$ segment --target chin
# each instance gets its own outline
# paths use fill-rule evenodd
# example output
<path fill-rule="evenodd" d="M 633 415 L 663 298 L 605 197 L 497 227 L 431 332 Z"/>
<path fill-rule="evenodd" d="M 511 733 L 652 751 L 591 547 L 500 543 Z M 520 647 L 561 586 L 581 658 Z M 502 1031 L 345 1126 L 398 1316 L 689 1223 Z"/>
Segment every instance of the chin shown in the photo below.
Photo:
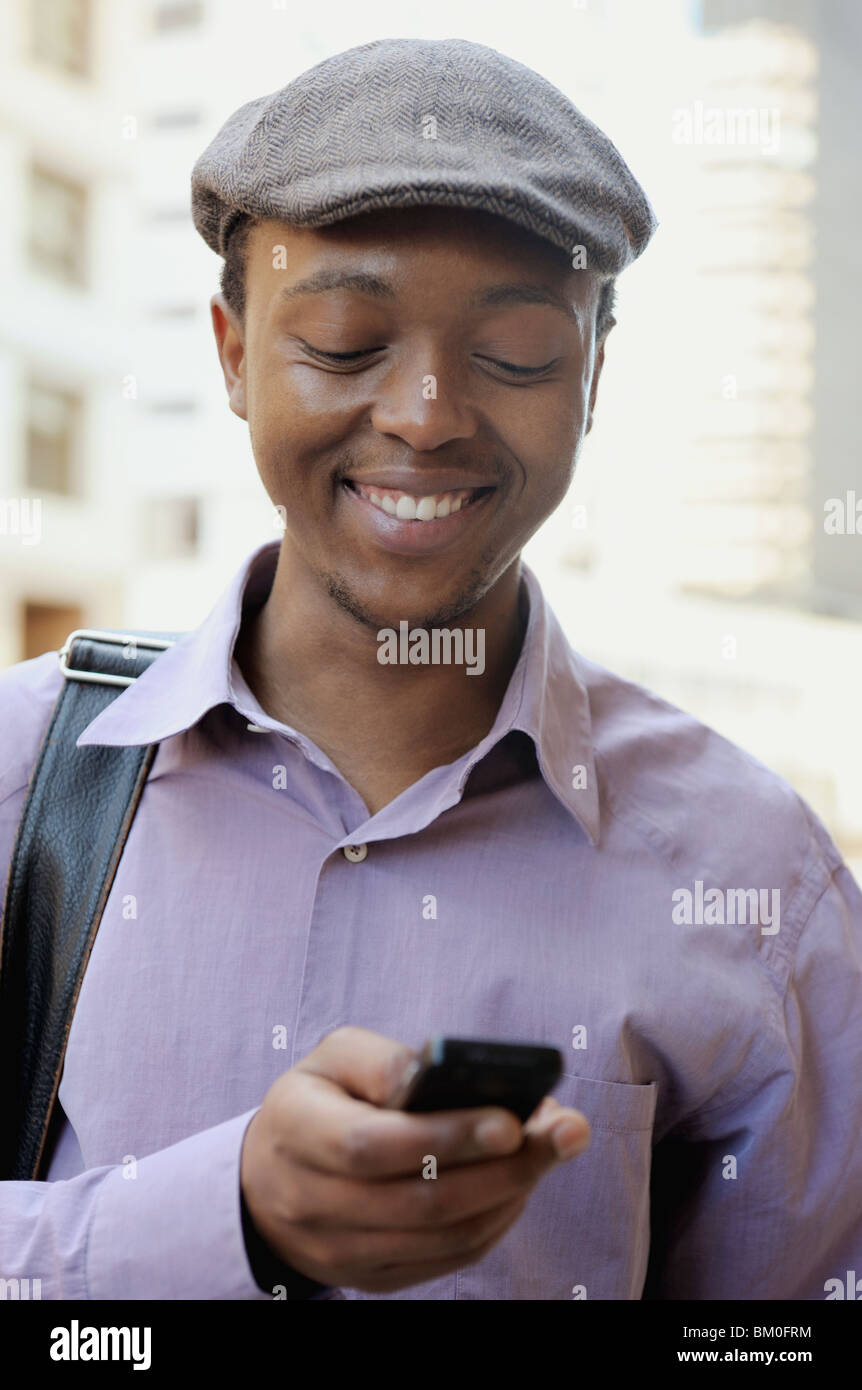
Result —
<path fill-rule="evenodd" d="M 442 626 L 466 617 L 490 585 L 488 581 L 483 582 L 475 571 L 468 571 L 462 576 L 452 576 L 451 572 L 437 580 L 416 576 L 413 583 L 396 577 L 390 582 L 381 577 L 355 576 L 340 571 L 330 574 L 327 585 L 330 596 L 345 611 L 376 633 L 383 628 L 397 629 L 404 620 L 412 627 Z"/>

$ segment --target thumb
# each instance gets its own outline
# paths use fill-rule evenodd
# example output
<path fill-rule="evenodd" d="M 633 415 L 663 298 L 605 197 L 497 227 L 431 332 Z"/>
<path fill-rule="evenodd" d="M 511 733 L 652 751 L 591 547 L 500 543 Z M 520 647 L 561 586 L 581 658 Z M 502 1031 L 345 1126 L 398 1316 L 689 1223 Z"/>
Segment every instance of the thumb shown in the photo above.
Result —
<path fill-rule="evenodd" d="M 583 1152 L 591 1141 L 591 1129 L 585 1116 L 575 1109 L 563 1107 L 551 1096 L 546 1096 L 541 1104 L 526 1123 L 525 1132 L 536 1146 L 544 1149 L 558 1161 L 566 1161 Z"/>
<path fill-rule="evenodd" d="M 350 1095 L 378 1106 L 385 1106 L 407 1066 L 416 1061 L 416 1053 L 405 1044 L 360 1027 L 342 1026 L 325 1036 L 314 1050 L 299 1062 L 293 1070 L 315 1074 L 335 1083 Z"/>

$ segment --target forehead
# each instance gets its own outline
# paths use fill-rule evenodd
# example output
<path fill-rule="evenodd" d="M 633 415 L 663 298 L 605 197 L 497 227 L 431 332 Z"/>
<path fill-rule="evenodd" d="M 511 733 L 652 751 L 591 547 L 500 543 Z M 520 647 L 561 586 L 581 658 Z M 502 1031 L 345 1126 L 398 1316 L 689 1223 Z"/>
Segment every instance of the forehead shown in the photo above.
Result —
<path fill-rule="evenodd" d="M 517 278 L 551 286 L 573 303 L 585 304 L 598 290 L 598 278 L 586 270 L 574 270 L 567 255 L 557 246 L 503 218 L 486 212 L 434 206 L 409 209 L 401 208 L 362 214 L 320 228 L 302 228 L 273 219 L 264 220 L 252 228 L 247 246 L 250 271 L 256 262 L 265 275 L 283 246 L 281 284 L 307 276 L 310 270 L 369 267 L 379 272 L 416 271 L 421 277 L 423 262 L 434 256 L 434 281 L 429 278 L 428 289 L 439 292 L 442 281 L 465 283 Z"/>

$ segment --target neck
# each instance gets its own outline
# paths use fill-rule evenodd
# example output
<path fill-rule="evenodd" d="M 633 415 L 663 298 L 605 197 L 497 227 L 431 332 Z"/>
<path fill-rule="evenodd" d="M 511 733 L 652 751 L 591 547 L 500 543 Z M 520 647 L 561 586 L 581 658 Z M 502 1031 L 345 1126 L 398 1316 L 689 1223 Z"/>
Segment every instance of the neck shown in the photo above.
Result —
<path fill-rule="evenodd" d="M 267 714 L 307 735 L 323 750 L 358 793 L 372 814 L 433 768 L 451 762 L 470 749 L 491 729 L 520 651 L 526 625 L 526 604 L 520 601 L 520 566 L 516 560 L 467 615 L 443 626 L 452 631 L 459 627 L 484 633 L 484 669 L 475 655 L 478 648 L 463 644 L 474 665 L 459 664 L 380 664 L 377 629 L 359 620 L 331 596 L 323 582 L 300 565 L 285 536 L 270 594 L 262 607 L 243 621 L 234 653 L 246 680 Z"/>

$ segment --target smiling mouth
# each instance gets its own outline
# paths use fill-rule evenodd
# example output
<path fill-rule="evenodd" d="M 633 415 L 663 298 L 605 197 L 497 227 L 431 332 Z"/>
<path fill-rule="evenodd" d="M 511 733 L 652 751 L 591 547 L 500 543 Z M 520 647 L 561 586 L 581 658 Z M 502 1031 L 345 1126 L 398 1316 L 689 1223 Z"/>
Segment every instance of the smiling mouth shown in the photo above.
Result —
<path fill-rule="evenodd" d="M 495 490 L 493 486 L 486 486 L 442 492 L 419 497 L 398 489 L 374 487 L 356 483 L 350 479 L 343 479 L 343 485 L 386 514 L 399 520 L 424 523 L 445 518 L 478 502 L 482 497 Z"/>

